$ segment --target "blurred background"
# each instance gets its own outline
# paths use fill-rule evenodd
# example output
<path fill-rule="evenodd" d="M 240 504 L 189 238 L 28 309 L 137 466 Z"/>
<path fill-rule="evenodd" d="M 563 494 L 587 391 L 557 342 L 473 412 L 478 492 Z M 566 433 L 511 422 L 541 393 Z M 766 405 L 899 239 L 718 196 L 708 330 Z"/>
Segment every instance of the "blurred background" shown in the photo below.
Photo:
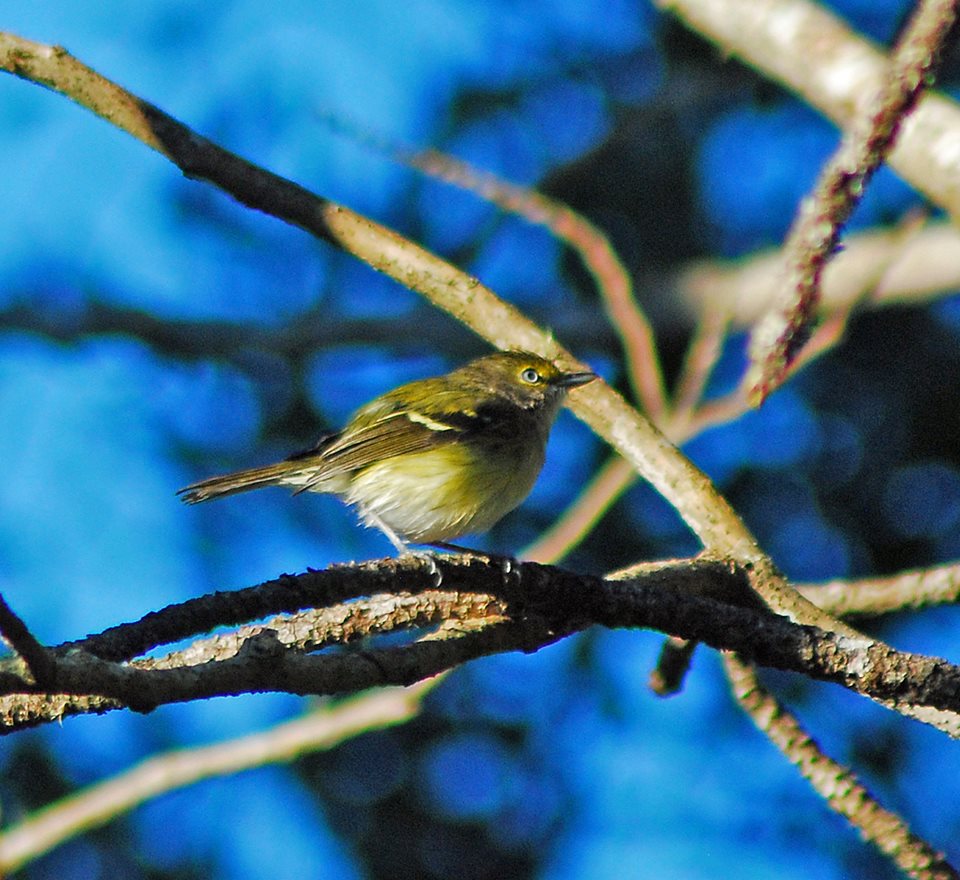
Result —
<path fill-rule="evenodd" d="M 9 76 L 0 77 L 0 180 L 5 208 L 0 237 L 0 590 L 47 643 L 74 638 L 211 590 L 243 587 L 291 571 L 393 552 L 333 499 L 266 491 L 187 509 L 173 492 L 196 478 L 271 461 L 304 447 L 375 394 L 485 352 L 486 345 L 414 295 L 299 231 L 242 208 L 210 187 L 185 180 L 167 161 L 63 98 Z M 624 387 L 619 346 L 580 262 L 542 230 L 404 167 L 340 129 L 447 152 L 573 205 L 610 234 L 656 324 L 667 369 L 674 376 L 693 325 L 671 302 L 673 276 L 693 258 L 745 256 L 782 240 L 797 204 L 836 142 L 836 130 L 813 111 L 642 2 L 557 0 L 358 0 L 322 3 L 219 0 L 176 4 L 101 2 L 7 4 L 0 26 L 23 37 L 63 45 L 83 61 L 235 152 L 391 226 L 463 266 L 542 323 L 609 380 Z M 701 649 L 682 696 L 659 701 L 644 686 L 663 638 L 652 633 L 593 631 L 530 656 L 504 656 L 468 664 L 431 695 L 417 720 L 293 763 L 208 782 L 163 797 L 39 860 L 20 875 L 32 878 L 547 878 L 886 878 L 896 874 L 835 817 L 731 702 L 716 655 Z M 843 345 L 773 396 L 761 411 L 694 439 L 687 452 L 716 480 L 787 575 L 805 580 L 893 571 L 960 557 L 960 344 L 960 300 L 951 297 L 924 308 L 891 308 L 859 315 Z M 156 752 L 246 734 L 305 711 L 310 701 L 270 694 L 68 721 L 0 740 L 0 807 L 4 823 Z M 960 778 L 958 745 L 835 688 L 768 673 L 763 679 L 785 698 L 835 758 L 852 762 L 883 803 L 906 814 L 916 831 L 960 860 L 960 799 L 941 783 Z M 565 564 L 598 574 L 628 562 L 695 552 L 696 546 L 676 517 L 646 486 L 633 487 Z M 607 456 L 598 441 L 566 412 L 552 437 L 547 467 L 528 502 L 475 545 L 515 553 L 552 522 Z M 891 617 L 873 628 L 899 647 L 959 658 L 955 608 Z M 894 224 L 923 201 L 891 172 L 880 171 L 848 229 Z M 894 40 L 910 3 L 850 0 L 830 7 L 878 42 Z M 743 370 L 743 338 L 732 338 L 712 383 L 715 394 L 732 387 Z M 960 83 L 957 56 L 946 58 L 944 88 Z"/>

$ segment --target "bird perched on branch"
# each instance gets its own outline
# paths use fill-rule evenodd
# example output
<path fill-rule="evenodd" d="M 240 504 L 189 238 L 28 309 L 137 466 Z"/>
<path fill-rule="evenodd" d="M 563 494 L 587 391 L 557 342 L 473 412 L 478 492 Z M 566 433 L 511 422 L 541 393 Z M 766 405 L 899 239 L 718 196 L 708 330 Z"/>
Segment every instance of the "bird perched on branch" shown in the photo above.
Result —
<path fill-rule="evenodd" d="M 310 491 L 334 494 L 357 510 L 365 525 L 379 527 L 401 553 L 408 552 L 410 544 L 444 544 L 464 534 L 486 531 L 528 496 L 544 463 L 547 437 L 568 390 L 596 378 L 593 372 L 565 372 L 550 361 L 526 351 L 506 351 L 480 357 L 447 374 L 407 383 L 360 407 L 341 431 L 324 434 L 315 446 L 278 463 L 208 478 L 179 490 L 185 502 L 196 503 L 265 486 L 289 486 L 297 492 Z"/>

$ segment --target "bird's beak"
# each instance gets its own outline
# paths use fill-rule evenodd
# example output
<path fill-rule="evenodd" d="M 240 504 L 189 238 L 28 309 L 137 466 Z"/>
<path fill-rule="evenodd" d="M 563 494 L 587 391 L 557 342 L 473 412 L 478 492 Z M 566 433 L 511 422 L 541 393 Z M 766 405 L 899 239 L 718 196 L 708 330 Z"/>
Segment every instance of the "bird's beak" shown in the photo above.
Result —
<path fill-rule="evenodd" d="M 559 387 L 568 388 L 579 386 L 587 383 L 598 377 L 594 372 L 585 371 L 585 372 L 564 373 L 555 380 L 553 384 Z"/>

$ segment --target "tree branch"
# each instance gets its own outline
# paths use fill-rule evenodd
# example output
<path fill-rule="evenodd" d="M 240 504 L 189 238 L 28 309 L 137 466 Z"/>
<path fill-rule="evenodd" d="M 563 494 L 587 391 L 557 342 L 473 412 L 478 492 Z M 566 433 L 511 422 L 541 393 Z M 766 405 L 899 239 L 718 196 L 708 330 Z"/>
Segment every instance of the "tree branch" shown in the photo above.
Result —
<path fill-rule="evenodd" d="M 79 791 L 7 828 L 0 835 L 0 871 L 5 876 L 76 835 L 104 824 L 150 799 L 207 778 L 228 775 L 263 764 L 291 761 L 307 752 L 330 748 L 359 733 L 402 723 L 419 711 L 423 695 L 434 685 L 433 679 L 406 689 L 383 689 L 324 707 L 265 731 L 208 746 L 173 751 L 148 760 L 117 776 Z"/>
<path fill-rule="evenodd" d="M 725 668 L 737 701 L 755 724 L 780 750 L 808 781 L 831 809 L 848 819 L 864 840 L 872 844 L 912 878 L 919 880 L 957 880 L 959 876 L 943 855 L 912 832 L 900 816 L 882 807 L 862 784 L 851 770 L 834 761 L 821 750 L 792 714 L 785 710 L 773 696 L 763 688 L 751 666 L 729 653 L 725 658 Z"/>
<path fill-rule="evenodd" d="M 796 587 L 812 601 L 838 615 L 874 615 L 944 604 L 954 604 L 960 601 L 960 564 L 954 563 L 903 572 L 886 577 L 874 577 L 851 580 L 838 580 L 814 584 L 800 584 Z"/>
<path fill-rule="evenodd" d="M 40 687 L 51 689 L 55 682 L 55 663 L 50 653 L 34 636 L 20 617 L 13 612 L 4 597 L 0 594 L 0 634 L 15 652 L 25 665 L 34 683 Z M 11 668 L 6 670 L 8 674 L 15 677 L 19 674 L 19 670 Z"/>
<path fill-rule="evenodd" d="M 831 118 L 841 129 L 847 126 L 865 104 L 882 88 L 890 72 L 890 59 L 870 41 L 852 31 L 843 21 L 823 6 L 810 0 L 654 0 L 657 6 L 670 11 L 703 36 L 716 42 L 723 54 L 739 57 L 764 75 L 780 83 Z M 955 157 L 955 146 L 960 135 L 960 105 L 942 95 L 927 93 L 905 123 L 887 163 L 934 204 L 940 205 L 955 217 L 960 217 L 960 166 Z"/>
<path fill-rule="evenodd" d="M 864 232 L 845 238 L 844 249 L 827 266 L 823 275 L 821 309 L 823 314 L 847 310 L 861 303 L 874 306 L 924 303 L 960 288 L 960 231 L 950 222 L 932 222 L 919 229 L 909 221 L 899 228 Z M 674 280 L 678 296 L 690 315 L 711 315 L 726 309 L 734 326 L 745 327 L 753 324 L 770 308 L 783 263 L 781 250 L 775 249 L 760 252 L 743 261 L 703 260 L 688 265 Z"/>
<path fill-rule="evenodd" d="M 443 556 L 435 561 L 445 584 L 456 584 L 457 599 L 442 591 L 440 602 L 459 601 L 464 608 L 477 607 L 486 624 L 479 630 L 444 632 L 445 638 L 355 653 L 307 655 L 286 647 L 274 630 L 261 628 L 224 659 L 168 668 L 151 659 L 120 665 L 76 648 L 56 651 L 56 680 L 64 695 L 23 694 L 23 688 L 0 699 L 0 725 L 7 731 L 70 714 L 105 711 L 123 705 L 144 712 L 166 703 L 268 690 L 317 695 L 342 694 L 386 684 L 409 684 L 481 656 L 515 650 L 530 652 L 592 625 L 649 628 L 743 654 L 758 663 L 842 685 L 902 711 L 904 706 L 956 713 L 960 708 L 960 668 L 938 659 L 896 651 L 880 643 L 868 643 L 794 623 L 763 608 L 747 585 L 746 573 L 728 564 L 704 559 L 652 564 L 619 579 L 603 580 L 533 563 L 517 564 L 507 577 L 498 561 Z M 369 566 L 287 576 L 286 582 L 292 595 L 324 591 L 322 581 L 356 581 L 355 587 L 340 592 L 358 594 L 371 577 Z M 390 560 L 398 580 L 414 587 L 427 577 L 422 559 Z M 260 617 L 268 604 L 244 589 L 244 602 L 229 593 L 205 598 L 234 610 L 247 602 L 250 613 Z M 135 631 L 157 632 L 155 614 L 128 626 L 128 644 L 146 640 Z M 438 620 L 445 611 L 429 612 L 430 599 L 423 593 L 417 620 Z M 268 590 L 275 606 L 292 604 L 275 590 Z M 952 723 L 938 725 L 956 737 L 960 734 L 955 715 Z M 159 613 L 172 618 L 186 605 Z M 95 647 L 100 636 L 86 642 Z"/>
<path fill-rule="evenodd" d="M 893 53 L 885 81 L 845 131 L 840 146 L 823 169 L 810 197 L 803 200 L 784 248 L 785 272 L 779 304 L 760 320 L 751 333 L 749 368 L 745 380 L 749 398 L 758 405 L 782 382 L 792 362 L 808 338 L 809 328 L 820 299 L 820 284 L 823 268 L 836 250 L 841 227 L 861 199 L 864 189 L 892 146 L 908 113 L 913 109 L 934 73 L 942 45 L 955 20 L 957 0 L 921 0 L 904 34 Z"/>

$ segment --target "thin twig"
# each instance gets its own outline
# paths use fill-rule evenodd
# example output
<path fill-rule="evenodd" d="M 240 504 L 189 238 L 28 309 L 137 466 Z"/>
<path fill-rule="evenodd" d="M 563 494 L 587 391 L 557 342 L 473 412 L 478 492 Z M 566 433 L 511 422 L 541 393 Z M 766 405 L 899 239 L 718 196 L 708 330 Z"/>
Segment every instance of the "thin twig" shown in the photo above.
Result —
<path fill-rule="evenodd" d="M 946 860 L 945 856 L 911 832 L 905 821 L 898 815 L 882 807 L 859 781 L 854 773 L 825 754 L 792 714 L 785 710 L 773 696 L 762 687 L 752 666 L 730 654 L 724 654 L 725 668 L 736 699 L 754 723 L 770 739 L 809 782 L 830 808 L 844 817 L 857 829 L 864 840 L 872 844 L 910 877 L 919 880 L 957 880 L 959 874 Z"/>
<path fill-rule="evenodd" d="M 41 688 L 55 689 L 55 664 L 51 653 L 36 638 L 23 621 L 10 607 L 4 597 L 0 593 L 0 634 L 23 661 L 32 676 L 34 684 Z"/>
<path fill-rule="evenodd" d="M 759 322 L 752 333 L 750 348 L 751 365 L 744 380 L 752 403 L 759 404 L 784 380 L 787 369 L 805 343 L 819 302 L 821 273 L 836 249 L 841 227 L 860 200 L 867 184 L 890 150 L 906 114 L 910 112 L 932 78 L 942 45 L 955 19 L 957 0 L 922 0 L 892 56 L 891 70 L 884 86 L 853 125 L 845 131 L 840 147 L 824 168 L 811 195 L 803 201 L 784 248 L 786 269 L 781 303 Z"/>
<path fill-rule="evenodd" d="M 662 697 L 672 696 L 678 693 L 690 667 L 697 643 L 691 640 L 674 637 L 669 637 L 664 642 L 656 665 L 648 677 L 648 686 L 655 695 Z"/>
<path fill-rule="evenodd" d="M 881 252 L 873 254 L 870 265 L 862 267 L 855 285 L 848 287 L 844 296 L 836 300 L 821 324 L 814 330 L 809 339 L 787 368 L 784 379 L 791 378 L 819 357 L 835 348 L 842 340 L 853 312 L 862 302 L 876 300 L 878 291 L 891 282 L 892 268 L 912 241 L 916 241 L 922 221 L 921 217 L 911 214 L 893 231 L 883 236 L 884 247 Z M 681 426 L 688 435 L 693 436 L 707 429 L 736 420 L 752 407 L 745 383 L 741 383 L 725 396 L 704 403 L 688 413 Z"/>
<path fill-rule="evenodd" d="M 150 799 L 208 778 L 232 774 L 265 764 L 289 762 L 306 753 L 331 748 L 344 740 L 363 732 L 403 723 L 419 711 L 423 698 L 441 679 L 427 679 L 405 689 L 385 689 L 353 697 L 260 732 L 213 745 L 173 751 L 147 760 L 127 771 L 68 796 L 0 832 L 0 871 L 4 876 L 79 834 L 104 824 Z"/>
<path fill-rule="evenodd" d="M 866 578 L 855 580 L 838 580 L 814 584 L 800 584 L 796 586 L 812 601 L 838 615 L 875 615 L 960 602 L 960 563 L 955 563 L 903 572 L 887 577 Z"/>
<path fill-rule="evenodd" d="M 728 308 L 707 309 L 700 315 L 693 338 L 687 349 L 684 362 L 670 408 L 670 418 L 664 429 L 666 434 L 677 443 L 677 436 L 702 398 L 711 374 L 719 359 L 730 323 L 730 314 Z"/>
<path fill-rule="evenodd" d="M 691 436 L 695 436 L 710 428 L 735 421 L 752 407 L 745 386 L 741 384 L 725 395 L 703 403 L 689 414 L 683 424 L 684 431 Z M 835 348 L 845 334 L 850 314 L 845 310 L 836 312 L 815 329 L 807 343 L 800 351 L 787 369 L 785 376 L 791 378 L 815 360 Z"/>
<path fill-rule="evenodd" d="M 637 480 L 634 468 L 620 456 L 614 456 L 601 467 L 575 501 L 560 518 L 532 544 L 519 554 L 520 558 L 545 563 L 553 563 L 559 561 L 586 537 L 596 523 L 623 492 Z"/>
<path fill-rule="evenodd" d="M 579 212 L 533 189 L 510 183 L 489 172 L 478 169 L 463 160 L 436 150 L 414 151 L 395 145 L 385 146 L 389 154 L 433 177 L 472 192 L 503 209 L 544 227 L 575 250 L 594 279 L 609 316 L 611 324 L 622 340 L 632 389 L 647 415 L 657 424 L 664 413 L 666 402 L 663 374 L 652 326 L 635 297 L 629 272 L 620 260 L 605 233 Z"/>

